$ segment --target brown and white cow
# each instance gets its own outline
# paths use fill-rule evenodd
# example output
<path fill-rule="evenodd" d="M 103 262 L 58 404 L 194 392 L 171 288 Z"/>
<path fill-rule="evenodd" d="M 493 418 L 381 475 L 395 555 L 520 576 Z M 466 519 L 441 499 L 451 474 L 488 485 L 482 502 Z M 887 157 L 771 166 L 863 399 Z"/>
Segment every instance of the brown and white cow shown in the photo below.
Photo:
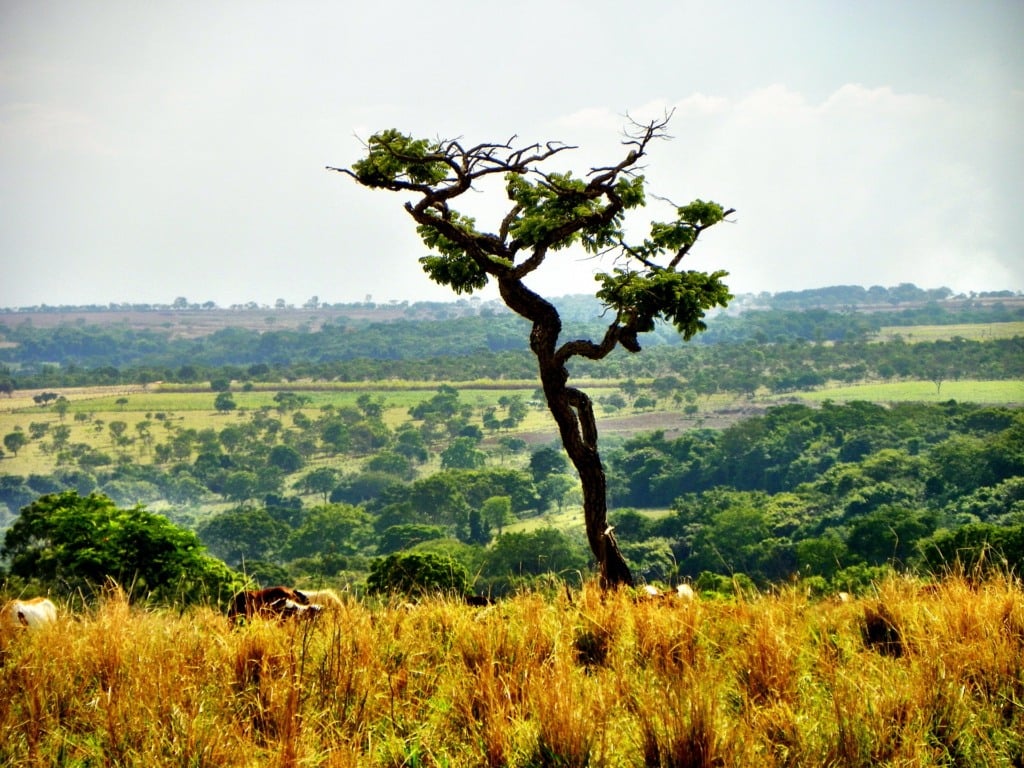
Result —
<path fill-rule="evenodd" d="M 320 613 L 321 606 L 311 603 L 305 594 L 290 587 L 282 586 L 276 586 L 263 589 L 240 592 L 233 599 L 228 611 L 228 617 L 234 622 L 255 617 L 287 619 L 294 617 L 311 618 Z"/>
<path fill-rule="evenodd" d="M 638 597 L 641 599 L 658 599 L 668 601 L 674 599 L 684 602 L 692 602 L 697 599 L 696 594 L 691 586 L 684 583 L 679 583 L 673 592 L 664 592 L 655 585 L 647 584 L 643 585 L 639 590 Z"/>
<path fill-rule="evenodd" d="M 11 600 L 5 604 L 0 612 L 0 625 L 5 629 L 25 628 L 32 629 L 38 629 L 55 622 L 57 618 L 57 610 L 55 604 L 47 598 L 38 597 L 25 600 L 17 599 Z"/>

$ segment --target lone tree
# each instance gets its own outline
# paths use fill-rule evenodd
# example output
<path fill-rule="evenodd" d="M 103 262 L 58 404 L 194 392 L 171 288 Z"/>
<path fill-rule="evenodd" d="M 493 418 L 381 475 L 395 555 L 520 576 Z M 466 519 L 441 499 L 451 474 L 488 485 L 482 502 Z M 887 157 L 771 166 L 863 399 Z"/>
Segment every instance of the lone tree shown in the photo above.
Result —
<path fill-rule="evenodd" d="M 544 393 L 568 456 L 580 475 L 586 531 L 604 586 L 632 585 L 632 576 L 607 521 L 606 479 L 598 449 L 598 434 L 591 397 L 569 383 L 568 363 L 576 356 L 602 360 L 619 345 L 633 354 L 641 350 L 637 335 L 652 331 L 660 318 L 674 324 L 686 340 L 704 329 L 705 310 L 726 304 L 732 298 L 721 279 L 728 273 L 685 270 L 679 267 L 702 232 L 733 212 L 715 203 L 698 200 L 675 209 L 674 220 L 650 223 L 649 234 L 640 241 L 626 241 L 625 212 L 646 206 L 645 183 L 640 164 L 653 140 L 667 138 L 668 117 L 645 124 L 632 122 L 624 135 L 625 156 L 614 165 L 593 168 L 582 178 L 546 170 L 545 162 L 574 147 L 558 142 L 517 146 L 514 141 L 467 146 L 460 140 L 420 140 L 391 129 L 374 134 L 366 143 L 366 156 L 348 168 L 327 168 L 350 176 L 363 186 L 413 194 L 405 207 L 416 223 L 418 235 L 433 253 L 419 260 L 429 277 L 461 294 L 478 290 L 494 279 L 505 305 L 532 323 L 530 346 L 537 359 Z M 613 271 L 597 274 L 597 297 L 607 307 L 610 320 L 602 338 L 559 340 L 562 324 L 557 307 L 526 286 L 524 280 L 558 252 L 577 244 L 592 255 L 615 255 Z M 493 232 L 479 228 L 474 219 L 451 207 L 461 195 L 481 187 L 497 174 L 503 178 L 510 205 Z"/>

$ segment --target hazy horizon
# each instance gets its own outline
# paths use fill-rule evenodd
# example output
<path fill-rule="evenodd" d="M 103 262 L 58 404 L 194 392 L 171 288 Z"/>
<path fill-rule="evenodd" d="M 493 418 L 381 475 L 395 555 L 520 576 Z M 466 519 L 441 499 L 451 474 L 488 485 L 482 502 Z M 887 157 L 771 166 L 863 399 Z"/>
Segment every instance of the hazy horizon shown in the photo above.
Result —
<path fill-rule="evenodd" d="M 626 115 L 643 122 L 672 112 L 671 140 L 651 146 L 645 169 L 652 193 L 682 204 L 698 196 L 737 209 L 730 223 L 710 229 L 688 259 L 690 269 L 729 271 L 733 293 L 777 292 L 847 284 L 945 286 L 957 293 L 1024 289 L 1024 216 L 1024 2 L 1003 0 L 964 4 L 952 0 L 739 2 L 729 4 L 526 0 L 513 8 L 466 0 L 355 6 L 318 0 L 292 6 L 240 2 L 141 4 L 126 0 L 80 3 L 0 3 L 0 306 L 168 303 L 181 295 L 196 303 L 303 303 L 315 295 L 330 303 L 457 300 L 422 274 L 416 259 L 426 253 L 398 194 L 368 191 L 325 166 L 348 166 L 361 157 L 363 140 L 384 127 L 431 138 L 530 143 L 558 139 L 579 148 L 559 156 L 559 168 L 578 173 L 619 160 Z M 594 271 L 610 266 L 569 249 L 555 254 L 529 284 L 546 296 L 592 291 Z M 492 190 L 470 201 L 483 229 L 504 213 L 502 191 Z M 655 201 L 630 230 L 635 233 L 672 210 Z"/>
<path fill-rule="evenodd" d="M 211 309 L 229 310 L 244 309 L 276 310 L 283 309 L 308 309 L 312 311 L 320 307 L 371 304 L 376 306 L 413 305 L 420 303 L 460 304 L 476 302 L 504 305 L 502 298 L 495 296 L 457 296 L 451 293 L 450 297 L 410 299 L 394 298 L 380 301 L 369 295 L 362 300 L 341 301 L 315 295 L 302 302 L 289 302 L 282 299 L 271 301 L 250 299 L 225 305 L 210 300 L 198 301 L 186 296 L 176 297 L 167 301 L 136 301 L 128 300 L 86 304 L 56 304 L 44 302 L 34 305 L 0 306 L 0 312 L 60 309 L 90 308 L 116 310 L 145 306 L 163 309 L 170 308 L 181 299 L 185 299 L 187 303 L 184 309 L 201 308 L 212 303 Z M 756 298 L 765 295 L 797 294 L 835 288 L 862 288 L 866 291 L 878 287 L 889 290 L 905 285 L 912 285 L 919 290 L 927 292 L 950 290 L 950 298 L 964 297 L 980 297 L 1008 291 L 1017 297 L 1024 296 L 1024 291 L 1009 289 L 998 289 L 957 292 L 945 286 L 923 286 L 910 282 L 888 286 L 847 284 L 783 290 L 768 292 L 734 292 L 734 299 Z M 556 302 L 561 299 L 588 297 L 598 301 L 593 293 L 574 293 L 552 294 L 546 297 Z M 317 306 L 305 306 L 312 298 L 317 298 Z M 284 301 L 283 306 L 277 306 L 278 301 Z"/>

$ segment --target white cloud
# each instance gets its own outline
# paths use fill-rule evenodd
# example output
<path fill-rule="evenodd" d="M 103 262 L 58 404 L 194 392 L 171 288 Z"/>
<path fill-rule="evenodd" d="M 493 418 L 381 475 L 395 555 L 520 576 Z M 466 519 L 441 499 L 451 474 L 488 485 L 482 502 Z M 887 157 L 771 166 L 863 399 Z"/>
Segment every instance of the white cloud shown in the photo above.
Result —
<path fill-rule="evenodd" d="M 969 289 L 973 287 L 1020 287 L 1021 271 L 995 266 L 1007 257 L 995 255 L 998 237 L 992 214 L 1000 202 L 993 199 L 984 159 L 975 149 L 978 125 L 972 115 L 928 95 L 899 93 L 890 88 L 846 83 L 817 103 L 778 83 L 732 100 L 714 99 L 714 109 L 686 109 L 693 96 L 677 101 L 673 129 L 679 139 L 667 148 L 654 148 L 649 175 L 659 188 L 683 185 L 689 197 L 709 197 L 738 209 L 735 225 L 709 231 L 701 248 L 711 263 L 720 255 L 729 265 L 735 284 L 745 290 L 783 290 L 794 286 L 839 282 L 888 284 L 907 281 Z M 664 192 L 678 199 L 676 188 Z M 955 268 L 970 263 L 973 269 Z"/>

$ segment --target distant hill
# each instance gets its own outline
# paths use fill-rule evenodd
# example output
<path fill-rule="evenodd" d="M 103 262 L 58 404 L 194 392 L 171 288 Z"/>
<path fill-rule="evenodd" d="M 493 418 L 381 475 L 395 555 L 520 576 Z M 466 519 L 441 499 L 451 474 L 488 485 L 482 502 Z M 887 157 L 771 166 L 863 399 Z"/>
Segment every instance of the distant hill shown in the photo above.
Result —
<path fill-rule="evenodd" d="M 504 355 L 528 356 L 529 324 L 498 301 L 463 299 L 451 302 L 329 304 L 311 301 L 303 307 L 242 305 L 224 309 L 210 303 L 195 306 L 182 299 L 171 305 L 122 305 L 75 307 L 33 307 L 0 311 L 0 375 L 20 378 L 52 368 L 90 370 L 108 368 L 111 381 L 120 379 L 124 368 L 153 369 L 140 374 L 151 380 L 166 380 L 172 376 L 168 369 L 229 366 L 264 367 L 316 366 L 354 360 L 403 362 Z M 885 327 L 1024 322 L 1024 295 L 1007 291 L 955 296 L 946 288 L 926 290 L 905 283 L 894 288 L 842 286 L 792 292 L 737 296 L 728 309 L 708 316 L 708 330 L 693 339 L 693 346 L 745 343 L 868 341 Z M 608 320 L 600 303 L 592 295 L 569 295 L 553 299 L 563 318 L 565 338 L 602 336 Z M 642 338 L 644 348 L 678 347 L 683 343 L 674 327 L 663 323 Z M 526 357 L 510 365 L 507 375 L 533 375 L 534 363 Z M 413 375 L 379 367 L 353 374 L 362 377 Z M 245 372 L 229 371 L 229 378 L 241 378 Z"/>

